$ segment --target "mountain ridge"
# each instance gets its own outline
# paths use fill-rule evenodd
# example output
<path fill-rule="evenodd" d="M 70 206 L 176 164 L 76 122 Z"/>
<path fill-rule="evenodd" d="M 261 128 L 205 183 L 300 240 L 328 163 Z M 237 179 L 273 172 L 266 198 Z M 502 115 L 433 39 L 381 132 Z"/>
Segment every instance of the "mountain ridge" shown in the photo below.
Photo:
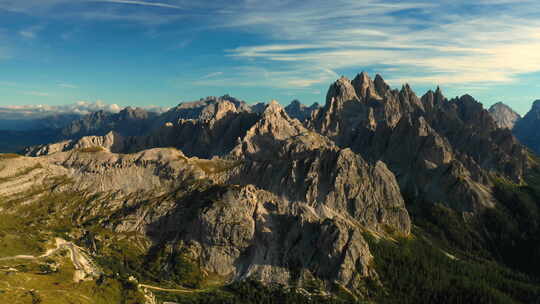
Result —
<path fill-rule="evenodd" d="M 396 259 L 410 259 L 394 249 L 420 245 L 424 260 L 411 265 L 419 265 L 436 257 L 448 272 L 485 268 L 478 256 L 506 271 L 529 271 L 533 276 L 540 275 L 540 264 L 526 268 L 517 261 L 534 258 L 537 213 L 535 179 L 539 163 L 508 129 L 501 129 L 483 105 L 468 95 L 448 100 L 439 88 L 418 97 L 408 84 L 393 90 L 379 74 L 372 80 L 367 73 L 360 73 L 352 80 L 342 77 L 329 86 L 325 106 L 313 110 L 308 117 L 298 115 L 299 102 L 288 109 L 276 101 L 250 106 L 229 96 L 211 97 L 180 105 L 150 120 L 133 109 L 122 114 L 126 121 L 142 121 L 147 128 L 143 134 L 128 135 L 96 113 L 96 120 L 111 128 L 87 128 L 88 132 L 105 132 L 26 149 L 27 156 L 0 156 L 0 214 L 26 223 L 24 235 L 0 228 L 0 232 L 22 242 L 31 234 L 46 240 L 59 231 L 80 246 L 85 246 L 103 270 L 103 278 L 117 284 L 134 279 L 141 286 L 162 286 L 173 290 L 186 289 L 192 292 L 254 281 L 265 285 L 323 295 L 323 299 L 350 302 L 365 300 L 387 300 L 401 289 L 396 287 L 387 267 L 410 267 Z M 454 294 L 480 300 L 491 293 L 470 281 Z M 490 281 L 489 287 L 513 299 L 535 298 L 540 292 L 532 287 L 517 295 Z M 511 285 L 529 281 L 516 275 L 499 279 Z M 516 244 L 533 250 L 514 252 Z M 134 287 L 133 294 L 153 294 Z M 0 243 L 9 241 L 0 234 Z M 381 264 L 381 257 L 392 261 Z"/>

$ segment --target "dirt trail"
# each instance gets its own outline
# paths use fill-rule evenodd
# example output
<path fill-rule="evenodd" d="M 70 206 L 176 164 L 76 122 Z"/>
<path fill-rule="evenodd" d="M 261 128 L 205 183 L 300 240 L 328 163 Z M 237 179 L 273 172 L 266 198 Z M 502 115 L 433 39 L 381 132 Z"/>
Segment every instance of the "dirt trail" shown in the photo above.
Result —
<path fill-rule="evenodd" d="M 18 255 L 16 256 L 0 258 L 0 261 L 10 260 L 23 259 L 29 260 L 33 260 L 37 259 L 36 257 L 29 255 Z"/>
<path fill-rule="evenodd" d="M 77 282 L 84 280 L 92 279 L 99 276 L 101 272 L 94 264 L 87 254 L 84 253 L 83 249 L 70 242 L 60 238 L 55 238 L 56 248 L 48 249 L 45 254 L 38 256 L 38 257 L 30 255 L 16 255 L 18 256 L 0 258 L 0 261 L 23 259 L 28 260 L 35 260 L 48 257 L 62 250 L 68 250 L 70 254 L 70 258 L 75 269 L 74 277 L 74 281 Z"/>
<path fill-rule="evenodd" d="M 150 285 L 144 284 L 139 284 L 139 287 L 144 288 L 161 291 L 168 292 L 175 292 L 188 293 L 201 292 L 201 290 L 197 290 L 179 289 L 168 289 Z"/>

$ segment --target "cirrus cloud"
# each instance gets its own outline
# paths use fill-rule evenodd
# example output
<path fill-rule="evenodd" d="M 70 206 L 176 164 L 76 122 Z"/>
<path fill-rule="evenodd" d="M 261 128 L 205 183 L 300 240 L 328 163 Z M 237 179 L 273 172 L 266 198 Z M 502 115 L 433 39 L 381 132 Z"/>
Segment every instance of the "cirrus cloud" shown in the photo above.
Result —
<path fill-rule="evenodd" d="M 275 14 L 270 13 L 272 6 L 263 6 L 260 10 L 253 5 L 238 22 L 227 26 L 250 26 L 257 31 L 267 32 L 272 39 L 264 44 L 242 46 L 228 50 L 228 55 L 237 59 L 268 63 L 273 62 L 281 68 L 287 67 L 296 71 L 304 71 L 308 78 L 315 69 L 361 69 L 384 65 L 393 69 L 395 76 L 390 82 L 436 83 L 453 84 L 476 83 L 506 83 L 514 81 L 522 74 L 540 72 L 540 21 L 530 16 L 540 16 L 540 3 L 529 1 L 483 1 L 473 5 L 458 1 L 452 3 L 445 1 L 435 2 L 422 2 L 350 1 L 345 0 L 331 3 L 320 2 L 317 6 L 299 5 Z M 297 82 L 291 81 L 292 86 L 299 83 L 317 84 L 317 78 L 311 79 L 299 78 Z"/>

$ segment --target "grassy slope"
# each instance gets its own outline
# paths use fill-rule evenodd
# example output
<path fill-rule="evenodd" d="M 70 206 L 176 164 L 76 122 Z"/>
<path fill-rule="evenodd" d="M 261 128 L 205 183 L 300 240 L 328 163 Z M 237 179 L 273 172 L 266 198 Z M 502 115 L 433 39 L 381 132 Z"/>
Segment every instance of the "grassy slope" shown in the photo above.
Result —
<path fill-rule="evenodd" d="M 52 303 L 56 304 L 75 303 L 142 303 L 142 295 L 135 290 L 129 290 L 125 288 L 127 282 L 113 276 L 105 276 L 99 280 L 79 283 L 73 283 L 74 268 L 65 251 L 63 254 L 35 260 L 18 259 L 0 260 L 0 303 Z M 51 242 L 55 237 L 59 236 L 70 239 L 70 232 L 77 229 L 72 218 L 78 213 L 78 208 L 90 199 L 81 193 L 61 192 L 55 192 L 51 189 L 71 182 L 65 178 L 51 178 L 47 186 L 40 188 L 35 188 L 20 196 L 0 198 L 0 208 L 7 210 L 1 213 L 0 228 L 0 258 L 10 257 L 18 255 L 27 255 L 38 256 L 45 253 L 46 249 L 54 247 Z M 11 176 L 0 182 L 10 181 L 17 177 L 21 177 L 39 168 L 34 166 L 20 171 L 15 176 Z M 0 155 L 0 165 L 16 155 Z M 57 270 L 51 271 L 49 265 L 57 265 Z"/>

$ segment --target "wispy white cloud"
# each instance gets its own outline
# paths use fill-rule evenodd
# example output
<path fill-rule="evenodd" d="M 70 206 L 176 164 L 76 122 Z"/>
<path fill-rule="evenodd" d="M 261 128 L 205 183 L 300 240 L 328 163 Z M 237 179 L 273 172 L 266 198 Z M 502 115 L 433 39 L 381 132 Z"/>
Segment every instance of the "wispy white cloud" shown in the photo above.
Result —
<path fill-rule="evenodd" d="M 16 82 L 8 81 L 0 81 L 0 86 L 5 86 L 12 87 L 17 86 L 17 83 Z"/>
<path fill-rule="evenodd" d="M 158 113 L 162 113 L 167 111 L 171 108 L 170 107 L 166 107 L 154 105 L 149 105 L 147 106 L 143 106 L 142 108 L 148 111 Z"/>
<path fill-rule="evenodd" d="M 114 113 L 121 111 L 121 107 L 115 104 L 108 104 L 99 100 L 94 102 L 81 101 L 71 104 L 54 106 L 45 104 L 29 105 L 22 105 L 0 106 L 0 113 L 6 115 L 10 113 L 16 116 L 33 117 L 43 117 L 55 114 L 78 114 L 83 115 L 102 110 Z"/>
<path fill-rule="evenodd" d="M 157 1 L 146 0 L 148 1 L 136 0 L 26 0 L 22 1 L 0 0 L 0 9 L 8 11 L 35 14 L 39 14 L 56 7 L 61 6 L 98 3 L 111 3 L 131 5 L 160 7 L 165 8 L 178 9 L 186 6 L 191 1 L 183 0 Z M 91 7 L 86 6 L 86 10 Z"/>
<path fill-rule="evenodd" d="M 36 25 L 38 26 L 34 26 L 23 29 L 19 31 L 19 35 L 24 38 L 27 39 L 34 39 L 36 38 L 38 34 L 43 28 L 42 26 Z"/>
<path fill-rule="evenodd" d="M 37 119 L 60 114 L 69 114 L 84 115 L 101 110 L 112 113 L 119 113 L 123 108 L 116 104 L 109 104 L 97 99 L 95 102 L 81 101 L 71 104 L 53 106 L 45 104 L 29 105 L 22 105 L 0 106 L 0 119 L 4 120 L 6 119 L 10 120 L 27 119 Z M 167 110 L 169 108 L 151 105 L 143 108 L 149 111 L 161 113 Z"/>
<path fill-rule="evenodd" d="M 21 30 L 19 33 L 22 37 L 26 38 L 31 39 L 35 38 L 35 33 L 27 30 Z"/>
<path fill-rule="evenodd" d="M 102 0 L 99 2 L 105 2 L 121 4 L 133 5 L 148 6 L 160 7 L 167 8 L 179 9 L 183 8 L 179 6 L 166 3 L 158 2 L 143 1 L 127 0 Z"/>
<path fill-rule="evenodd" d="M 27 91 L 22 93 L 25 95 L 27 95 L 41 97 L 47 97 L 51 96 L 51 93 L 38 91 Z"/>
<path fill-rule="evenodd" d="M 201 77 L 199 78 L 202 79 L 207 79 L 212 78 L 223 75 L 223 72 L 215 72 L 211 73 L 204 75 Z"/>
<path fill-rule="evenodd" d="M 184 39 L 180 41 L 173 46 L 173 49 L 181 49 L 185 48 L 192 43 L 193 40 L 191 39 Z"/>
<path fill-rule="evenodd" d="M 235 20 L 225 25 L 229 27 L 248 27 L 252 30 L 265 33 L 271 38 L 267 44 L 245 45 L 227 51 L 229 55 L 249 64 L 273 62 L 281 70 L 287 68 L 293 71 L 305 71 L 300 78 L 287 81 L 290 85 L 309 86 L 318 82 L 305 77 L 316 67 L 343 70 L 376 68 L 381 65 L 390 66 L 389 75 L 395 75 L 393 82 L 460 84 L 469 83 L 506 83 L 514 81 L 522 74 L 540 71 L 540 24 L 539 18 L 524 18 L 532 14 L 540 15 L 540 3 L 531 1 L 484 1 L 476 3 L 467 11 L 462 11 L 470 5 L 463 1 L 417 2 L 405 1 L 390 3 L 381 0 L 361 1 L 340 0 L 336 2 L 323 2 L 292 5 L 287 1 L 274 4 L 262 4 L 258 1 L 251 1 Z M 287 5 L 287 10 L 278 7 Z"/>
<path fill-rule="evenodd" d="M 509 83 L 515 81 L 524 73 L 540 72 L 540 3 L 536 0 L 481 0 L 472 2 L 463 0 L 406 0 L 397 2 L 392 0 L 322 0 L 300 1 L 287 0 L 273 1 L 256 0 L 202 1 L 174 0 L 28 0 L 22 1 L 0 0 L 0 9 L 36 14 L 45 14 L 56 7 L 81 5 L 85 10 L 74 10 L 64 14 L 76 19 L 91 20 L 118 20 L 148 24 L 159 31 L 159 26 L 190 17 L 207 30 L 221 29 L 250 32 L 261 39 L 248 40 L 261 42 L 243 42 L 223 51 L 226 57 L 236 59 L 237 67 L 233 73 L 214 75 L 193 82 L 197 85 L 236 85 L 287 88 L 309 88 L 335 79 L 337 74 L 324 71 L 377 70 L 391 77 L 391 82 L 410 82 L 420 84 L 463 84 L 474 83 L 477 87 L 495 83 Z M 98 4 L 97 7 L 85 5 L 89 3 Z"/>
<path fill-rule="evenodd" d="M 268 87 L 282 89 L 294 89 L 306 91 L 307 88 L 315 84 L 328 83 L 338 77 L 338 74 L 329 69 L 315 67 L 308 70 L 304 69 L 300 70 L 290 70 L 286 69 L 282 70 L 257 66 L 243 66 L 234 68 L 226 76 L 223 74 L 215 75 L 191 82 L 192 85 L 200 86 L 221 87 L 233 87 L 237 86 L 246 87 Z M 185 80 L 180 81 L 185 82 Z"/>
<path fill-rule="evenodd" d="M 73 84 L 62 82 L 60 82 L 59 84 L 58 82 L 58 86 L 62 88 L 73 89 L 79 88 L 78 86 Z"/>
<path fill-rule="evenodd" d="M 141 1 L 143 0 L 26 0 L 22 1 L 0 0 L 0 12 L 5 11 L 49 18 L 94 21 L 124 21 L 150 25 L 166 24 L 184 18 L 188 15 L 191 8 L 203 5 L 193 1 L 185 0 Z M 18 34 L 32 36 L 32 33 L 23 30 Z M 61 36 L 69 39 L 72 35 L 69 31 Z"/>

